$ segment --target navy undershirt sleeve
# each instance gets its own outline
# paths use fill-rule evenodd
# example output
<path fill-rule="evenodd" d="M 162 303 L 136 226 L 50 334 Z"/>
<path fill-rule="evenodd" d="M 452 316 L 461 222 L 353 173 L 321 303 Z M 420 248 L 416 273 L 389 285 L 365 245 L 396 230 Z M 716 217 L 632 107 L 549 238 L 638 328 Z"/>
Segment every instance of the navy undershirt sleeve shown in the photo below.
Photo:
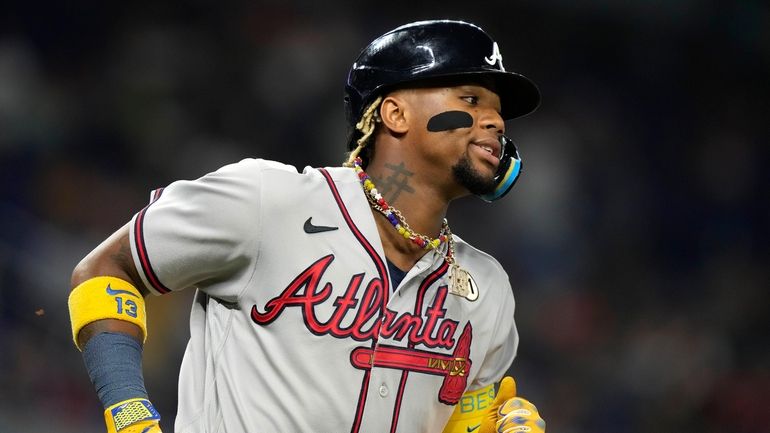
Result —
<path fill-rule="evenodd" d="M 105 332 L 92 337 L 85 346 L 82 353 L 87 370 L 99 398 L 104 408 L 125 400 L 133 398 L 148 398 L 144 383 L 142 371 L 142 346 L 138 341 L 126 334 Z"/>

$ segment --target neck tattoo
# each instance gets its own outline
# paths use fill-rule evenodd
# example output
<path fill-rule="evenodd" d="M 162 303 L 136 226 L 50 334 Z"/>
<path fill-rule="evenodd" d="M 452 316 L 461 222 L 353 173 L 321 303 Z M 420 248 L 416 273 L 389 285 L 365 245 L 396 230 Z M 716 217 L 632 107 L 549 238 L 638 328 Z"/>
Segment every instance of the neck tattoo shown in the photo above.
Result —
<path fill-rule="evenodd" d="M 449 289 L 450 293 L 461 296 L 473 301 L 478 298 L 478 289 L 470 274 L 455 262 L 455 254 L 454 241 L 447 220 L 443 220 L 442 227 L 437 238 L 433 239 L 427 236 L 414 232 L 407 223 L 401 212 L 388 204 L 379 192 L 368 174 L 363 170 L 361 158 L 356 157 L 353 163 L 353 167 L 360 181 L 371 207 L 385 216 L 398 233 L 415 244 L 426 250 L 437 250 L 442 243 L 447 245 L 444 255 L 445 261 L 450 265 L 449 276 Z"/>

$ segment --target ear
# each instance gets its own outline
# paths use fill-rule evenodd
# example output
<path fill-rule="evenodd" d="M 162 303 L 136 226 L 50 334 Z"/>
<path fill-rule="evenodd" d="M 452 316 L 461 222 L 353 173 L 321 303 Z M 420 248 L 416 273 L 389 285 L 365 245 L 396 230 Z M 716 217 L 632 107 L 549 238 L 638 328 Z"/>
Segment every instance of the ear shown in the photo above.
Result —
<path fill-rule="evenodd" d="M 392 93 L 384 98 L 379 108 L 379 112 L 380 118 L 384 126 L 395 133 L 400 134 L 406 133 L 408 131 L 409 127 L 407 120 L 407 114 L 406 110 L 407 106 L 407 101 L 397 93 Z"/>

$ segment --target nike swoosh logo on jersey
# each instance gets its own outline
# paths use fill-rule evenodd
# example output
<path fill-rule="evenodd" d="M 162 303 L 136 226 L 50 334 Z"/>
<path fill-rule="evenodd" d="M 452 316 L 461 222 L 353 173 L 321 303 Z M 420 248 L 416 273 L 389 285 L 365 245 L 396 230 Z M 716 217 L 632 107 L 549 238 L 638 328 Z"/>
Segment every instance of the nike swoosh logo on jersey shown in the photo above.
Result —
<path fill-rule="evenodd" d="M 125 290 L 118 290 L 112 289 L 110 285 L 108 284 L 107 288 L 106 286 L 106 291 L 108 295 L 113 296 L 121 294 L 124 294 L 132 296 L 137 297 L 135 294 L 129 291 Z"/>
<path fill-rule="evenodd" d="M 480 427 L 480 424 L 477 425 L 472 427 L 470 426 L 469 425 L 466 429 L 468 433 L 469 433 L 474 431 Z"/>
<path fill-rule="evenodd" d="M 305 232 L 309 234 L 337 230 L 339 227 L 329 226 L 315 225 L 311 223 L 312 217 L 309 217 L 305 222 L 303 228 Z"/>

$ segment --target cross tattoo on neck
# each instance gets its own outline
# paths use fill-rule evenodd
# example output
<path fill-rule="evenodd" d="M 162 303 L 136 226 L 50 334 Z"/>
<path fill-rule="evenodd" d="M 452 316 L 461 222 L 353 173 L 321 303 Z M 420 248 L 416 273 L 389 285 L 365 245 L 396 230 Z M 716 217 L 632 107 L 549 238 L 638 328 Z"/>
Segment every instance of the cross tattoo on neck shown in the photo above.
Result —
<path fill-rule="evenodd" d="M 402 192 L 413 193 L 414 189 L 408 184 L 408 180 L 414 173 L 406 169 L 404 163 L 402 162 L 397 165 L 385 163 L 385 167 L 394 171 L 391 175 L 383 179 L 377 181 L 377 188 L 382 195 L 388 197 L 389 202 L 394 203 Z"/>

